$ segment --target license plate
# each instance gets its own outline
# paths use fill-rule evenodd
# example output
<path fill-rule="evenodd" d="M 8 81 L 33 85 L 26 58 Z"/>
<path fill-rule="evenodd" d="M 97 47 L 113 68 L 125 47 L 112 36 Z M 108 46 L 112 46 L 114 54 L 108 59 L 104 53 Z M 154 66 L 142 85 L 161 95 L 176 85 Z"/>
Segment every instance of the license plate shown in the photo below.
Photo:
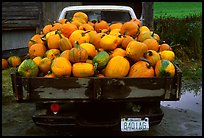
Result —
<path fill-rule="evenodd" d="M 127 132 L 142 131 L 148 131 L 149 129 L 149 118 L 147 117 L 143 118 L 144 119 L 140 118 L 121 118 L 121 131 L 123 132 Z"/>

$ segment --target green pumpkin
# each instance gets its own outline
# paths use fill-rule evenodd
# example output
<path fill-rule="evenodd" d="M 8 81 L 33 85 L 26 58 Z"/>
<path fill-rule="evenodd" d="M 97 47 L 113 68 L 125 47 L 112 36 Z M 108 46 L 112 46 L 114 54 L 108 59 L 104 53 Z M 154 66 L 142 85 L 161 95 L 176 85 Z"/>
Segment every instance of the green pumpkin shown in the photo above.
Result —
<path fill-rule="evenodd" d="M 109 54 L 105 51 L 100 51 L 93 59 L 94 68 L 95 70 L 104 68 L 110 59 Z"/>
<path fill-rule="evenodd" d="M 25 59 L 20 65 L 18 68 L 18 73 L 24 77 L 36 77 L 38 75 L 39 71 L 38 65 L 31 59 Z"/>
<path fill-rule="evenodd" d="M 157 61 L 156 65 L 155 66 L 155 71 L 156 77 L 174 77 L 175 73 L 175 67 L 173 63 L 171 61 L 162 59 L 162 60 Z"/>

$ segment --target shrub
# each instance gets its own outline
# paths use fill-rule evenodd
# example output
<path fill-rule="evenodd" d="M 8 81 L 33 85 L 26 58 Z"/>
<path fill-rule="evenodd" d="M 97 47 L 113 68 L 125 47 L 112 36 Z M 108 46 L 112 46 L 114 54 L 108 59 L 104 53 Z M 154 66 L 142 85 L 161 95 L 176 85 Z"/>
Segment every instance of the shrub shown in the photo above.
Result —
<path fill-rule="evenodd" d="M 178 58 L 183 60 L 186 59 L 190 59 L 201 60 L 202 58 L 202 17 L 193 15 L 194 16 L 188 16 L 185 18 L 166 17 L 165 18 L 159 17 L 161 18 L 154 19 L 154 28 L 156 34 L 157 32 L 160 36 L 162 42 L 164 39 L 164 41 L 171 45 L 174 51 Z"/>

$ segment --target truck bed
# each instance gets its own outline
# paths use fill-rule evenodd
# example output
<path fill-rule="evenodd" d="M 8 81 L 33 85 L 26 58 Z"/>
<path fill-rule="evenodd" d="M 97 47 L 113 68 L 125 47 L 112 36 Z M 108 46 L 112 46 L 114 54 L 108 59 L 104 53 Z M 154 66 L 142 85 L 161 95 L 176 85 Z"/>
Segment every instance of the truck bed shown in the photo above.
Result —
<path fill-rule="evenodd" d="M 156 77 L 150 78 L 132 78 L 128 77 L 118 78 L 110 78 L 106 77 L 102 78 L 95 77 L 79 78 L 74 77 L 64 78 L 54 78 L 32 77 L 28 78 L 18 75 L 17 71 L 11 73 L 12 84 L 13 88 L 13 92 L 17 101 L 20 102 L 41 102 L 58 101 L 62 100 L 68 102 L 79 101 L 83 102 L 100 101 L 100 100 L 107 101 L 121 101 L 119 100 L 126 101 L 124 100 L 132 101 L 130 100 L 138 101 L 144 99 L 151 101 L 157 100 L 160 101 L 164 101 L 179 100 L 181 95 L 180 89 L 181 87 L 181 81 L 182 73 L 179 67 L 175 64 L 176 72 L 174 78 L 166 77 L 160 78 Z"/>

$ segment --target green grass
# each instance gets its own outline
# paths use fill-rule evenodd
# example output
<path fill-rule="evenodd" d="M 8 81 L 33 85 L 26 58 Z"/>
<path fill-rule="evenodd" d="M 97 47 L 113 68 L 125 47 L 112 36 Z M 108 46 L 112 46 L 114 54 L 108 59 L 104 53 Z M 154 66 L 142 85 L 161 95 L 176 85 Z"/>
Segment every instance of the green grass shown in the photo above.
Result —
<path fill-rule="evenodd" d="M 163 18 L 168 17 L 185 18 L 186 16 L 201 15 L 202 15 L 202 2 L 154 2 L 154 18 L 158 18 L 163 17 Z"/>
<path fill-rule="evenodd" d="M 11 75 L 10 77 L 11 72 L 15 71 L 17 69 L 14 67 L 9 67 L 8 69 L 4 70 L 2 70 L 2 96 L 13 96 L 13 92 L 11 80 Z"/>

